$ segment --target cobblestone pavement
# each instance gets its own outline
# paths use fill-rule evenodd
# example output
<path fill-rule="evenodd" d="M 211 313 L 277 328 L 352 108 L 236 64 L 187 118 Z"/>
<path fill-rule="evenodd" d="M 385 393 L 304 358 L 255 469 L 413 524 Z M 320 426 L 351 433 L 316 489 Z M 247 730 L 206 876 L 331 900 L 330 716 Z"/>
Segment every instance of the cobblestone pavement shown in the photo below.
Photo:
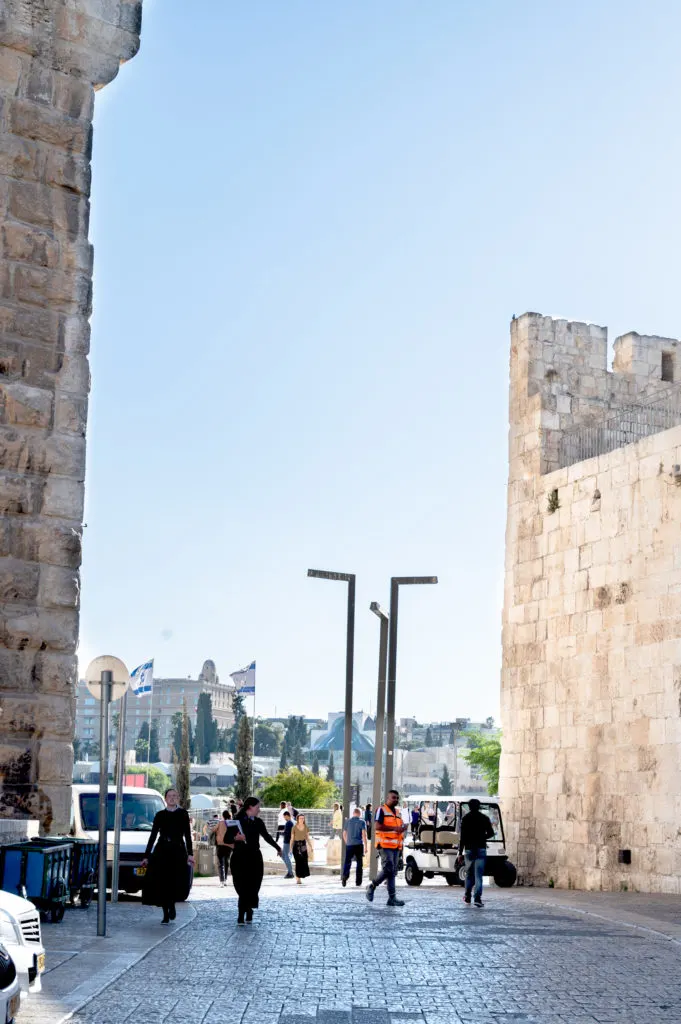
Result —
<path fill-rule="evenodd" d="M 341 890 L 336 879 L 309 880 L 303 889 L 280 879 L 266 879 L 255 924 L 236 929 L 233 890 L 197 885 L 191 898 L 198 915 L 184 929 L 156 948 L 72 1018 L 75 1024 L 313 1024 L 560 1024 L 677 1024 L 681 1021 L 681 944 L 668 937 L 532 900 L 521 890 L 489 890 L 483 911 L 462 904 L 461 890 L 436 883 L 401 892 L 408 904 L 403 910 L 388 909 L 383 889 L 372 907 L 354 886 Z"/>

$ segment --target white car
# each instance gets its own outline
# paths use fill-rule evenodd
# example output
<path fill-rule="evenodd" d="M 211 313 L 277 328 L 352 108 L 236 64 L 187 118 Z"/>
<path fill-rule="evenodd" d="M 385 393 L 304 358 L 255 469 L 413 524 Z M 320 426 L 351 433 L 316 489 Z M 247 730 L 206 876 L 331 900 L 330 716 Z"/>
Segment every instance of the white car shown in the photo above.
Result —
<path fill-rule="evenodd" d="M 21 991 L 22 999 L 32 993 L 41 991 L 41 975 L 45 968 L 45 951 L 41 939 L 40 913 L 32 902 L 14 894 L 0 889 L 0 942 L 8 951 L 15 965 Z M 5 1023 L 0 1010 L 0 1024 Z"/>
<path fill-rule="evenodd" d="M 19 1010 L 21 1001 L 19 980 L 13 960 L 5 948 L 0 943 L 0 1024 L 12 1024 Z"/>

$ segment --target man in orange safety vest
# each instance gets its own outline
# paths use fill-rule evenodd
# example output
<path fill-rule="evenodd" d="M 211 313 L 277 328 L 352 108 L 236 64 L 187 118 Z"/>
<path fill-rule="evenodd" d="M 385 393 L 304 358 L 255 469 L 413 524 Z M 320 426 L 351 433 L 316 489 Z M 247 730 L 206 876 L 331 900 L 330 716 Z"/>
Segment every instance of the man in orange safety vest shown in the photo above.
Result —
<path fill-rule="evenodd" d="M 404 824 L 399 806 L 399 793 L 395 790 L 390 790 L 383 805 L 377 809 L 375 816 L 374 840 L 381 859 L 382 869 L 376 879 L 366 889 L 366 899 L 373 903 L 376 888 L 385 881 L 388 889 L 388 906 L 403 907 L 405 902 L 396 897 L 396 878 L 398 865 L 403 843 L 403 836 L 409 825 Z"/>

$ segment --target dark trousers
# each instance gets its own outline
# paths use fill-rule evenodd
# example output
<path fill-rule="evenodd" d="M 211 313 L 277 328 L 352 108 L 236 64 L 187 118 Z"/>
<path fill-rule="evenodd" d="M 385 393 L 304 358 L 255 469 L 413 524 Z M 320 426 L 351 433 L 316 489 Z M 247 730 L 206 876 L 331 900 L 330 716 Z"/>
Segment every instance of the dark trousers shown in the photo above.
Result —
<path fill-rule="evenodd" d="M 396 849 L 385 849 L 379 848 L 378 851 L 381 861 L 382 868 L 374 883 L 374 887 L 379 887 L 385 880 L 390 898 L 396 895 L 396 878 L 400 855 L 400 850 Z"/>
<path fill-rule="evenodd" d="M 229 870 L 229 864 L 232 851 L 230 847 L 222 845 L 217 845 L 216 850 L 218 861 L 219 880 L 222 884 L 226 881 Z"/>
<path fill-rule="evenodd" d="M 363 874 L 363 859 L 364 851 L 362 843 L 357 845 L 350 845 L 346 847 L 344 864 L 342 874 L 342 878 L 347 880 L 349 878 L 353 859 L 356 859 L 356 884 L 361 886 Z"/>

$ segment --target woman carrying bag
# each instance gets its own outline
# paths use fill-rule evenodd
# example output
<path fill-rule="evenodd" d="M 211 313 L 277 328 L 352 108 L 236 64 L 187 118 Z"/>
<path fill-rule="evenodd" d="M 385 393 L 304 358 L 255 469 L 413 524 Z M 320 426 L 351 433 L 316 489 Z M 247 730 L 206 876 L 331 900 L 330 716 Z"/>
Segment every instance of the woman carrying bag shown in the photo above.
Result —
<path fill-rule="evenodd" d="M 294 855 L 296 880 L 297 884 L 302 884 L 302 879 L 310 876 L 309 860 L 313 855 L 313 845 L 309 830 L 307 826 L 304 814 L 299 813 L 291 835 L 291 848 Z"/>
<path fill-rule="evenodd" d="M 142 866 L 146 869 L 143 885 L 143 904 L 161 907 L 164 914 L 161 924 L 168 924 L 176 918 L 175 904 L 186 900 L 190 890 L 194 861 L 190 823 L 187 811 L 180 807 L 178 791 L 174 788 L 170 788 L 165 792 L 166 808 L 155 815 Z"/>
<path fill-rule="evenodd" d="M 248 797 L 236 817 L 239 827 L 238 832 L 234 834 L 234 847 L 231 857 L 231 869 L 234 886 L 238 896 L 238 925 L 250 924 L 253 919 L 253 910 L 259 907 L 259 893 L 263 878 L 264 867 L 260 844 L 261 839 L 276 849 L 278 855 L 282 857 L 282 850 L 268 832 L 263 822 L 259 817 L 260 809 L 260 800 L 255 797 Z"/>

